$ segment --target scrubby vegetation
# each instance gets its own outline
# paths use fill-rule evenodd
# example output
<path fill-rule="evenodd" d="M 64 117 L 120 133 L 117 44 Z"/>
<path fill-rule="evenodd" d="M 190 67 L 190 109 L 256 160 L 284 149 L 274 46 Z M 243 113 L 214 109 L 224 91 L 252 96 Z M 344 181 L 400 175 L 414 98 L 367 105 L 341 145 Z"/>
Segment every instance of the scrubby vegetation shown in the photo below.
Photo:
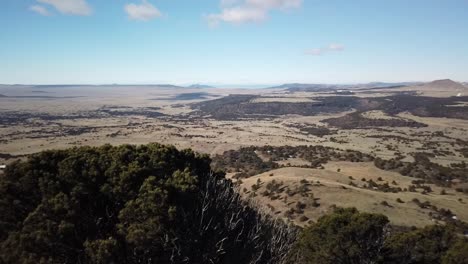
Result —
<path fill-rule="evenodd" d="M 337 130 L 332 130 L 326 127 L 322 127 L 314 125 L 295 124 L 291 124 L 287 126 L 299 129 L 300 131 L 308 135 L 313 135 L 318 137 L 322 137 L 328 135 L 332 135 L 337 133 Z"/>
<path fill-rule="evenodd" d="M 212 168 L 225 170 L 228 172 L 237 172 L 235 178 L 249 177 L 273 169 L 280 167 L 277 162 L 287 160 L 291 158 L 300 158 L 310 163 L 307 165 L 301 167 L 314 168 L 318 168 L 329 161 L 344 161 L 361 162 L 374 160 L 372 156 L 358 151 L 348 150 L 342 150 L 334 148 L 321 146 L 282 146 L 278 147 L 268 146 L 259 147 L 255 146 L 245 147 L 236 150 L 227 151 L 221 155 L 213 157 Z M 267 161 L 262 160 L 258 154 L 269 160 Z"/>
<path fill-rule="evenodd" d="M 465 147 L 459 150 L 462 155 L 466 158 L 468 158 L 468 147 Z"/>
<path fill-rule="evenodd" d="M 356 112 L 340 117 L 336 118 L 332 118 L 321 120 L 335 127 L 343 129 L 360 129 L 376 127 L 412 127 L 416 128 L 423 127 L 427 127 L 427 125 L 422 123 L 417 122 L 412 120 L 407 120 L 399 118 L 386 119 L 382 119 L 366 118 L 362 116 L 360 112 Z"/>
<path fill-rule="evenodd" d="M 335 148 L 320 146 L 278 146 L 280 147 L 266 146 L 260 147 L 252 146 L 229 151 L 214 157 L 212 165 L 215 169 L 227 170 L 229 172 L 236 172 L 235 178 L 249 177 L 273 169 L 280 167 L 277 162 L 286 161 L 291 158 L 300 158 L 310 163 L 300 167 L 313 168 L 321 168 L 321 166 L 329 161 L 340 161 L 363 162 L 373 161 L 375 166 L 383 170 L 395 171 L 405 176 L 409 176 L 419 178 L 424 180 L 424 182 L 450 187 L 454 179 L 463 182 L 468 182 L 467 166 L 464 162 L 448 166 L 444 166 L 430 161 L 427 153 L 414 153 L 415 162 L 405 162 L 395 158 L 387 160 L 379 158 L 357 151 L 351 150 L 342 150 Z M 395 186 L 391 186 L 387 183 L 380 184 L 372 181 L 368 181 L 366 187 L 372 188 L 387 192 L 397 192 L 402 191 L 402 188 Z M 432 192 L 429 186 L 422 185 L 420 182 L 411 187 L 410 191 L 420 189 L 427 193 Z M 467 192 L 468 188 L 458 187 L 456 191 L 463 192 Z M 260 155 L 265 159 L 260 159 Z"/>
<path fill-rule="evenodd" d="M 354 96 L 331 96 L 314 98 L 314 102 L 253 102 L 253 100 L 259 96 L 251 95 L 232 95 L 222 98 L 203 102 L 192 105 L 192 108 L 198 110 L 200 115 L 209 115 L 215 119 L 226 120 L 232 120 L 246 118 L 270 118 L 281 115 L 294 114 L 308 116 L 317 115 L 323 113 L 337 113 L 347 111 L 354 109 L 360 112 L 375 110 L 380 110 L 392 116 L 406 111 L 418 116 L 429 117 L 443 117 L 464 119 L 468 119 L 468 106 L 452 107 L 448 106 L 460 102 L 464 102 L 468 101 L 468 96 L 441 98 L 420 96 L 412 94 L 400 93 L 395 95 L 384 97 L 362 98 Z M 404 126 L 417 127 L 424 126 L 424 124 L 400 119 L 391 120 L 359 118 L 359 114 L 355 113 L 347 116 L 340 120 L 347 126 L 351 128 L 355 127 L 354 122 L 361 126 Z M 334 124 L 341 125 L 343 124 L 331 120 Z"/>
<path fill-rule="evenodd" d="M 368 184 L 364 184 L 364 187 L 367 188 L 384 192 L 388 192 L 397 193 L 402 191 L 404 190 L 400 187 L 395 187 L 388 184 L 388 182 L 383 183 L 381 184 L 377 183 L 371 179 L 367 181 L 364 181 Z"/>
<path fill-rule="evenodd" d="M 417 116 L 430 117 L 442 117 L 464 119 L 468 119 L 468 107 L 452 107 L 448 106 L 458 103 L 456 102 L 468 102 L 468 96 L 458 97 L 445 97 L 445 98 L 421 96 L 405 95 L 397 95 L 385 99 L 391 99 L 384 104 L 384 111 L 389 114 L 393 115 L 407 111 Z"/>
<path fill-rule="evenodd" d="M 293 114 L 309 116 L 321 113 L 337 113 L 350 110 L 358 105 L 359 101 L 355 97 L 339 96 L 316 98 L 313 99 L 321 102 L 253 102 L 251 101 L 259 96 L 251 95 L 231 95 L 226 97 L 218 99 L 203 102 L 192 105 L 192 108 L 199 110 L 199 114 L 208 115 L 216 119 L 224 120 L 248 118 L 270 118 L 282 115 Z"/>
<path fill-rule="evenodd" d="M 120 117 L 137 116 L 144 116 L 148 118 L 161 118 L 167 116 L 159 111 L 158 113 L 159 108 L 150 107 L 142 108 L 119 107 L 105 106 L 93 111 L 83 111 L 74 113 L 70 113 L 66 115 L 60 115 L 43 112 L 31 112 L 9 111 L 4 111 L 0 112 L 0 125 L 5 126 L 19 125 L 27 123 L 32 120 L 52 121 L 67 120 L 78 120 L 94 118 Z"/>
<path fill-rule="evenodd" d="M 416 153 L 413 155 L 415 160 L 414 162 L 405 162 L 395 159 L 385 160 L 377 157 L 374 161 L 374 165 L 380 169 L 387 170 L 396 171 L 405 176 L 409 176 L 423 179 L 428 183 L 432 183 L 444 186 L 451 186 L 454 179 L 458 180 L 462 182 L 468 182 L 468 176 L 467 172 L 468 168 L 465 163 L 456 164 L 449 167 L 443 166 L 439 164 L 431 162 L 427 153 Z"/>

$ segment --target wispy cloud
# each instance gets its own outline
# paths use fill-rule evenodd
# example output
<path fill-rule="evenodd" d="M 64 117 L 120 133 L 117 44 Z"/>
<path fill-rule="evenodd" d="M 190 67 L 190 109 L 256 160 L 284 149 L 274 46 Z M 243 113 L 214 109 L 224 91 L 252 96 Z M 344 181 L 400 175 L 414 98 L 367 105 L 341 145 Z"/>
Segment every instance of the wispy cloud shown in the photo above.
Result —
<path fill-rule="evenodd" d="M 162 16 L 162 13 L 153 5 L 146 0 L 141 0 L 143 1 L 139 4 L 131 3 L 132 4 L 127 4 L 124 9 L 130 19 L 135 20 L 144 21 L 148 21 L 152 19 L 157 18 Z"/>
<path fill-rule="evenodd" d="M 88 3 L 84 0 L 37 0 L 37 2 L 45 4 L 48 4 L 52 6 L 59 12 L 63 14 L 72 15 L 77 15 L 86 16 L 91 15 L 92 11 L 92 9 Z"/>
<path fill-rule="evenodd" d="M 220 4 L 222 10 L 218 13 L 206 15 L 205 17 L 211 26 L 215 26 L 222 22 L 228 23 L 239 24 L 253 22 L 260 22 L 266 20 L 270 11 L 275 9 L 284 10 L 295 8 L 299 8 L 302 4 L 302 0 L 221 0 Z"/>
<path fill-rule="evenodd" d="M 309 55 L 318 56 L 325 54 L 323 53 L 331 52 L 335 52 L 342 51 L 345 49 L 344 45 L 340 44 L 333 43 L 326 46 L 327 47 L 308 49 L 310 50 L 306 50 L 305 54 Z"/>
<path fill-rule="evenodd" d="M 327 48 L 330 51 L 340 51 L 344 50 L 344 46 L 341 44 L 336 44 L 332 43 L 334 44 L 329 44 Z"/>
<path fill-rule="evenodd" d="M 29 11 L 30 10 L 43 16 L 47 16 L 51 15 L 49 11 L 44 6 L 38 5 L 33 5 L 29 7 Z"/>

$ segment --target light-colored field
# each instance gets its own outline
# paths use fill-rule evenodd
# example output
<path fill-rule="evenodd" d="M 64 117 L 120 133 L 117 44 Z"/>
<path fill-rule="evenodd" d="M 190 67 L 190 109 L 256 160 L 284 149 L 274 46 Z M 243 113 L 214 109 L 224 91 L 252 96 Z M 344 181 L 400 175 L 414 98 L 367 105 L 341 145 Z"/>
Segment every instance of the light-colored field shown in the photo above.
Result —
<path fill-rule="evenodd" d="M 373 213 L 381 213 L 389 217 L 392 224 L 404 226 L 416 226 L 421 227 L 439 222 L 429 216 L 430 209 L 422 209 L 415 203 L 411 201 L 415 198 L 423 202 L 428 201 L 439 208 L 450 209 L 460 220 L 468 221 L 468 196 L 448 190 L 446 195 L 439 195 L 442 188 L 430 185 L 434 192 L 424 195 L 418 192 L 385 193 L 377 190 L 363 188 L 362 178 L 372 179 L 378 183 L 378 176 L 383 179 L 381 183 L 394 181 L 403 188 L 408 187 L 415 178 L 405 177 L 393 172 L 383 171 L 376 168 L 370 163 L 332 162 L 324 166 L 325 170 L 287 167 L 270 171 L 242 180 L 240 187 L 241 192 L 247 197 L 251 197 L 253 185 L 260 179 L 262 188 L 256 191 L 257 195 L 253 199 L 262 205 L 274 215 L 285 219 L 284 213 L 290 208 L 294 208 L 298 201 L 307 204 L 303 214 L 295 214 L 293 221 L 299 225 L 305 225 L 308 221 L 301 221 L 300 216 L 304 215 L 314 221 L 331 210 L 330 206 L 335 205 L 341 207 L 355 207 L 361 211 Z M 301 180 L 306 180 L 310 183 L 308 197 L 304 197 L 299 194 L 290 197 L 284 190 L 278 199 L 273 200 L 261 193 L 266 190 L 265 186 L 273 180 L 279 182 L 291 189 L 302 185 Z M 314 207 L 312 201 L 312 196 L 321 206 Z M 380 203 L 385 201 L 391 206 L 385 206 Z M 348 185 L 351 181 L 355 183 L 356 187 Z M 397 198 L 401 199 L 404 203 L 396 202 Z M 355 180 L 350 180 L 350 175 Z M 339 167 L 340 172 L 336 172 Z M 462 199 L 461 203 L 458 199 Z"/>
<path fill-rule="evenodd" d="M 375 110 L 373 111 L 368 111 L 361 114 L 364 118 L 373 119 L 382 119 L 389 120 L 396 119 L 398 118 L 394 117 L 388 115 L 382 111 L 380 110 Z"/>

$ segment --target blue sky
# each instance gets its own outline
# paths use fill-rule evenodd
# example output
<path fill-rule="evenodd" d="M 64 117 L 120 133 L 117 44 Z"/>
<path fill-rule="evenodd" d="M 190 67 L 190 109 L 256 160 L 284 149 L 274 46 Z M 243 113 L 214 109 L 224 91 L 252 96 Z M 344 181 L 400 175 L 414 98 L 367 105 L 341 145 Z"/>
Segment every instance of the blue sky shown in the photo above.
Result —
<path fill-rule="evenodd" d="M 103 84 L 116 83 L 127 84 L 168 83 L 179 84 L 202 83 L 223 85 L 232 84 L 276 84 L 292 82 L 327 83 L 353 83 L 375 81 L 426 81 L 448 77 L 458 81 L 468 81 L 468 0 L 462 0 L 228 0 L 2 0 L 0 11 L 0 83 L 47 84 Z"/>

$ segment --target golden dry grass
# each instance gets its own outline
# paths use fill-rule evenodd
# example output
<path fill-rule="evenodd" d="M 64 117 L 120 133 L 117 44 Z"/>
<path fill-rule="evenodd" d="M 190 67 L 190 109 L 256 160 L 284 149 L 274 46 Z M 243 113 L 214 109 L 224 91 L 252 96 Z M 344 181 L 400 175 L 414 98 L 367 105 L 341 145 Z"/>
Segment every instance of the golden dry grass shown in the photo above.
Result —
<path fill-rule="evenodd" d="M 284 212 L 290 208 L 294 208 L 296 202 L 300 201 L 306 204 L 304 215 L 313 221 L 330 211 L 330 206 L 334 205 L 342 207 L 355 207 L 362 211 L 374 213 L 381 213 L 389 217 L 392 224 L 404 226 L 424 226 L 436 223 L 428 214 L 431 209 L 422 209 L 412 201 L 415 197 L 422 202 L 427 201 L 439 208 L 449 209 L 456 214 L 460 220 L 468 221 L 468 196 L 451 190 L 447 190 L 448 195 L 439 195 L 442 188 L 430 185 L 434 192 L 426 195 L 420 193 L 410 192 L 388 193 L 370 189 L 362 188 L 363 183 L 360 178 L 372 179 L 377 182 L 377 177 L 382 177 L 383 181 L 390 183 L 395 180 L 400 187 L 407 187 L 414 178 L 406 177 L 393 172 L 383 171 L 375 167 L 370 163 L 332 162 L 325 166 L 325 170 L 315 169 L 286 167 L 266 172 L 253 177 L 241 180 L 240 190 L 247 198 L 252 192 L 251 186 L 257 183 L 259 178 L 263 185 L 257 192 L 257 196 L 252 199 L 265 206 L 267 211 L 270 206 L 275 208 L 269 212 L 285 219 Z M 268 197 L 261 195 L 267 183 L 273 181 L 280 182 L 292 189 L 301 184 L 304 179 L 311 183 L 310 191 L 320 204 L 320 207 L 313 207 L 311 197 L 303 197 L 299 195 L 289 196 L 283 191 L 280 199 L 272 200 Z M 304 225 L 308 222 L 301 222 L 297 214 L 293 222 L 299 225 Z M 386 201 L 391 207 L 381 205 L 381 201 Z M 350 181 L 354 182 L 358 187 L 349 186 Z M 396 202 L 397 198 L 401 199 L 404 203 Z M 349 180 L 351 175 L 355 180 Z M 248 192 L 243 192 L 245 187 Z M 287 197 L 286 202 L 283 197 Z M 338 167 L 341 171 L 337 172 Z M 461 198 L 462 202 L 457 200 Z"/>

